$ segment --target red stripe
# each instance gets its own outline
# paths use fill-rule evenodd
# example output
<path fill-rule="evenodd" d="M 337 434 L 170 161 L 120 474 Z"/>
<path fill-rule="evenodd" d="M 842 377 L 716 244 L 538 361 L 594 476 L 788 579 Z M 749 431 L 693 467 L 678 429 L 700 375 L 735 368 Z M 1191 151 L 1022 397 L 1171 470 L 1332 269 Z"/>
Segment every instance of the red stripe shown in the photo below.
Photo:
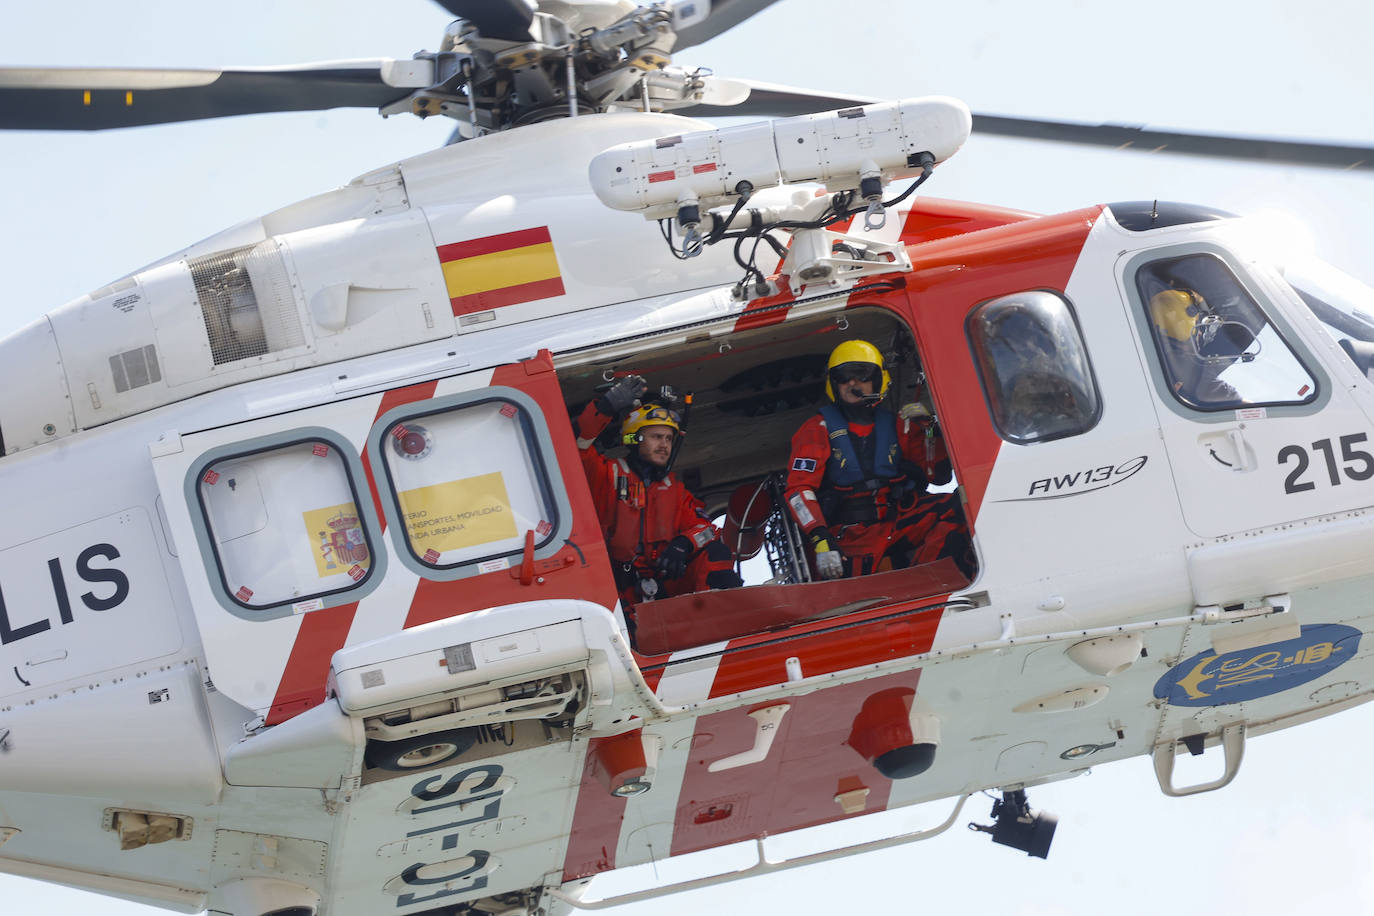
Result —
<path fill-rule="evenodd" d="M 700 174 L 715 171 L 717 168 L 717 163 L 711 163 L 701 164 L 693 166 L 693 170 L 694 174 Z"/>
<path fill-rule="evenodd" d="M 278 724 L 323 702 L 325 687 L 333 654 L 345 644 L 358 606 L 357 601 L 305 614 L 283 672 L 271 707 L 265 721 L 268 726 Z M 405 404 L 432 398 L 438 381 L 422 383 L 387 392 L 383 395 L 373 422 L 390 410 Z M 364 448 L 363 461 L 367 484 L 384 531 L 386 518 L 377 487 L 368 451 Z"/>
<path fill-rule="evenodd" d="M 917 688 L 921 673 L 918 668 L 782 700 L 790 707 L 767 758 L 758 764 L 711 774 L 710 763 L 751 747 L 757 727 L 747 707 L 701 717 L 694 727 L 705 752 L 693 755 L 684 774 L 673 837 L 672 855 L 806 827 L 848 817 L 834 798 L 842 792 L 861 786 L 869 790 L 864 813 L 886 809 L 891 785 L 847 740 L 865 701 L 874 694 L 894 687 Z M 921 654 L 931 649 L 940 614 L 928 613 L 895 620 L 879 620 L 842 632 L 826 631 L 826 622 L 814 623 L 814 635 L 730 654 L 723 659 L 710 692 L 713 697 L 779 682 L 788 656 L 798 657 L 806 677 L 852 669 L 884 660 Z M 893 608 L 863 612 L 882 619 Z"/>
<path fill-rule="evenodd" d="M 551 242 L 551 237 L 547 225 L 533 228 L 521 230 L 443 245 L 436 248 L 441 263 Z"/>
<path fill-rule="evenodd" d="M 655 183 L 672 180 L 676 177 L 676 172 L 672 170 L 650 173 L 648 176 L 648 183 Z"/>
<path fill-rule="evenodd" d="M 554 277 L 549 279 L 514 285 L 453 298 L 451 300 L 453 316 L 459 316 L 564 295 L 565 290 L 561 277 Z"/>
<path fill-rule="evenodd" d="M 355 602 L 305 614 L 270 710 L 265 720 L 265 725 L 276 725 L 317 705 L 324 701 L 324 688 L 333 652 L 344 644 L 358 606 Z"/>
<path fill-rule="evenodd" d="M 735 326 L 737 332 L 776 325 L 785 321 L 789 312 L 789 308 L 775 307 L 795 300 L 789 286 L 784 284 L 782 289 L 775 295 L 754 300 L 749 303 L 737 319 Z"/>
<path fill-rule="evenodd" d="M 479 599 L 474 595 L 471 580 L 442 581 L 421 577 L 417 583 L 403 627 L 407 629 L 427 623 L 460 615 L 470 610 L 475 598 L 478 604 L 490 595 L 484 593 Z M 498 586 L 506 583 L 497 581 Z M 505 569 L 497 571 L 504 573 Z"/>
<path fill-rule="evenodd" d="M 696 723 L 693 748 L 680 790 L 671 853 L 676 855 L 856 816 L 845 814 L 835 798 L 841 791 L 861 786 L 869 790 L 863 814 L 886 809 L 893 784 L 847 743 L 849 732 L 866 699 L 881 690 L 896 687 L 916 688 L 920 675 L 919 669 L 780 700 L 789 706 L 768 756 L 759 763 L 714 773 L 709 772 L 711 762 L 748 749 L 753 743 L 757 726 L 745 708 L 703 716 Z"/>
<path fill-rule="evenodd" d="M 590 876 L 616 867 L 616 853 L 627 801 L 609 794 L 594 773 L 593 757 L 600 739 L 593 739 L 589 744 L 582 781 L 579 787 L 564 865 L 564 881 Z M 649 690 L 655 692 L 665 670 L 661 667 L 643 674 Z"/>
<path fill-rule="evenodd" d="M 905 217 L 901 238 L 904 244 L 913 245 L 1033 218 L 1034 214 L 979 204 L 920 197 L 913 204 Z"/>
<path fill-rule="evenodd" d="M 939 612 L 926 612 L 890 622 L 878 620 L 836 631 L 832 622 L 822 621 L 793 627 L 789 632 L 792 638 L 780 643 L 761 635 L 731 642 L 731 653 L 722 658 L 710 690 L 712 698 L 777 684 L 781 681 L 788 657 L 798 657 L 807 677 L 849 670 L 891 659 L 918 655 L 930 649 L 941 618 Z M 857 613 L 855 617 L 881 617 L 894 612 L 904 605 L 911 608 L 943 601 L 944 596 L 930 596 Z"/>
<path fill-rule="evenodd" d="M 607 739 L 592 739 L 589 743 L 582 779 L 577 793 L 572 824 L 565 856 L 563 881 L 590 876 L 615 868 L 617 847 L 628 800 L 610 794 L 595 775 L 593 757 L 598 743 Z"/>
<path fill-rule="evenodd" d="M 971 527 L 975 526 L 1002 440 L 991 424 L 975 362 L 969 359 L 965 320 L 972 304 L 1024 289 L 1063 290 L 1076 265 L 1091 228 L 1103 209 L 1100 205 L 1069 213 L 1026 220 L 908 247 L 913 266 L 906 279 L 908 301 L 901 308 L 911 322 L 926 371 L 932 380 L 931 392 L 965 497 L 967 517 Z"/>
<path fill-rule="evenodd" d="M 373 421 L 374 425 L 386 413 L 403 405 L 431 399 L 437 387 L 437 381 L 430 381 L 388 391 L 384 393 Z M 367 482 L 382 531 L 386 529 L 386 515 L 371 463 L 370 451 L 364 449 L 362 460 Z"/>

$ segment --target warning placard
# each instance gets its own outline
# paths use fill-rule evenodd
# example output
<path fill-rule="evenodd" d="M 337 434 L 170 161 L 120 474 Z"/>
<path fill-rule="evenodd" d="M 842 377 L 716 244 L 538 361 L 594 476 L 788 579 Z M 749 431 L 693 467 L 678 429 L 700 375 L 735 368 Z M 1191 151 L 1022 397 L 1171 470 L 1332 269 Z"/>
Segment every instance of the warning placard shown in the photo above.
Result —
<path fill-rule="evenodd" d="M 370 564 L 370 557 L 355 503 L 349 503 L 307 511 L 302 514 L 306 530 L 311 541 L 317 573 L 322 578 L 348 572 L 356 566 L 366 571 Z"/>
<path fill-rule="evenodd" d="M 423 555 L 432 550 L 441 553 L 516 537 L 516 526 L 502 472 L 490 473 L 400 492 L 399 497 L 408 537 L 414 553 Z"/>

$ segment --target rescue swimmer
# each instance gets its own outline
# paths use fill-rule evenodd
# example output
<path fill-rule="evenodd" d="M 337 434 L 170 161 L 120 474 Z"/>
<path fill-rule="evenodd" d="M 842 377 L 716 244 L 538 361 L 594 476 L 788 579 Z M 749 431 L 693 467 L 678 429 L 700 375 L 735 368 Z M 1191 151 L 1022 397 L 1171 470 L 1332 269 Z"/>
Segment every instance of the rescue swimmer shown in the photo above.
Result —
<path fill-rule="evenodd" d="M 718 535 L 702 502 L 670 471 L 684 440 L 684 416 L 667 395 L 660 398 L 662 403 L 640 403 L 648 385 L 642 376 L 633 375 L 622 378 L 584 408 L 577 421 L 579 451 L 613 565 L 622 604 L 628 606 L 642 601 L 741 585 L 731 552 Z M 613 423 L 619 423 L 619 442 L 629 449 L 623 458 L 609 458 L 597 449 L 596 440 Z"/>
<path fill-rule="evenodd" d="M 816 574 L 827 580 L 922 564 L 949 555 L 966 575 L 974 574 L 971 545 L 955 493 L 926 494 L 929 484 L 947 484 L 952 478 L 951 466 L 929 411 L 918 402 L 902 407 L 899 417 L 881 405 L 891 385 L 880 350 L 868 341 L 852 340 L 837 345 L 828 358 L 825 388 L 829 401 L 793 435 L 785 496 L 789 510 L 811 545 Z"/>

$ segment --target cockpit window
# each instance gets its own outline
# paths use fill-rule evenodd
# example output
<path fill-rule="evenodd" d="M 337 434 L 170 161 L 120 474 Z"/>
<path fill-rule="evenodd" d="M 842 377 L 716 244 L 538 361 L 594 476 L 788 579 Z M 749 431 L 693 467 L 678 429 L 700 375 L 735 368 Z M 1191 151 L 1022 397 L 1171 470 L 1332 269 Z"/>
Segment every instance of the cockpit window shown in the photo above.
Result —
<path fill-rule="evenodd" d="M 1197 410 L 1212 411 L 1244 407 L 1310 403 L 1318 396 L 1316 382 L 1270 320 L 1225 264 L 1212 254 L 1199 254 L 1148 263 L 1136 273 L 1136 284 L 1169 390 L 1182 403 Z"/>
<path fill-rule="evenodd" d="M 1282 276 L 1318 319 L 1344 352 L 1367 377 L 1374 371 L 1374 289 L 1326 263 L 1314 258 L 1305 258 L 1284 267 Z"/>
<path fill-rule="evenodd" d="M 1079 329 L 1067 302 L 1047 291 L 1031 291 L 995 299 L 977 307 L 968 320 L 968 332 L 996 429 L 1004 439 L 1020 445 L 1081 434 L 1095 425 L 1100 414 L 1100 399 Z"/>

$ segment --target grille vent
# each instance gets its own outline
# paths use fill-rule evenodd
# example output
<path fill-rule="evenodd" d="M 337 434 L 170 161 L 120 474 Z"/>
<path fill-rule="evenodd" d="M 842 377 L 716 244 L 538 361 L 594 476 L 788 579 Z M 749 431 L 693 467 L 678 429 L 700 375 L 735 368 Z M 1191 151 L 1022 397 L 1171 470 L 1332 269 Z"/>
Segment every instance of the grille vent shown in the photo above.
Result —
<path fill-rule="evenodd" d="M 300 346 L 305 343 L 304 331 L 298 316 L 285 263 L 274 242 L 269 241 L 187 260 L 201 308 L 214 364 L 219 365 Z"/>
<path fill-rule="evenodd" d="M 147 345 L 111 356 L 109 361 L 116 392 L 120 393 L 162 380 L 155 345 Z"/>

